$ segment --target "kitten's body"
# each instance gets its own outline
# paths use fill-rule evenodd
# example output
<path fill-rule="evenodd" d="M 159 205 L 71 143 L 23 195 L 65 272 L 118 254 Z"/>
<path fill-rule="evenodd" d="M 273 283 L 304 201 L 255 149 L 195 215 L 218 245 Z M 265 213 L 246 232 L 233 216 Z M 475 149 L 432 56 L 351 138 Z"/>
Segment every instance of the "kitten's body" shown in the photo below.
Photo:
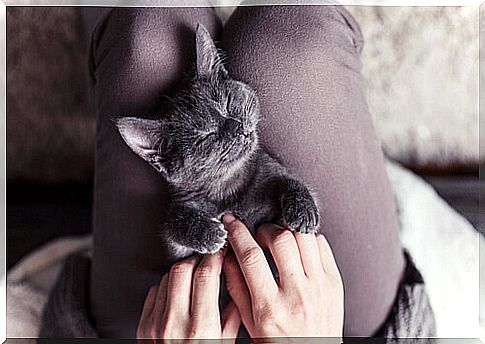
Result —
<path fill-rule="evenodd" d="M 171 247 L 174 257 L 180 258 L 195 252 L 204 254 L 217 252 L 225 243 L 227 234 L 221 222 L 222 213 L 230 212 L 237 216 L 253 231 L 261 224 L 281 220 L 289 229 L 307 233 L 318 230 L 319 216 L 315 202 L 307 188 L 259 146 L 256 128 L 259 116 L 258 98 L 248 85 L 230 78 L 207 31 L 199 25 L 196 36 L 197 61 L 194 75 L 172 96 L 163 116 L 155 120 L 126 117 L 117 120 L 117 126 L 123 138 L 130 148 L 148 162 L 168 180 L 170 201 L 169 215 L 164 225 L 163 236 Z"/>
<path fill-rule="evenodd" d="M 232 213 L 244 222 L 249 229 L 254 232 L 262 223 L 273 222 L 282 219 L 279 192 L 280 186 L 283 178 L 288 178 L 289 174 L 285 168 L 263 150 L 258 149 L 244 167 L 219 187 L 215 188 L 203 188 L 200 193 L 170 187 L 171 203 L 172 207 L 176 207 L 180 204 L 184 204 L 207 214 L 208 218 L 215 219 L 214 223 L 219 226 L 222 215 L 227 212 Z M 190 250 L 180 248 L 179 254 L 183 256 L 190 254 Z M 168 232 L 179 226 L 169 222 L 166 229 Z M 183 226 L 187 219 L 176 218 L 176 221 Z M 185 236 L 186 231 L 180 235 Z M 215 194 L 212 190 L 217 190 Z"/>

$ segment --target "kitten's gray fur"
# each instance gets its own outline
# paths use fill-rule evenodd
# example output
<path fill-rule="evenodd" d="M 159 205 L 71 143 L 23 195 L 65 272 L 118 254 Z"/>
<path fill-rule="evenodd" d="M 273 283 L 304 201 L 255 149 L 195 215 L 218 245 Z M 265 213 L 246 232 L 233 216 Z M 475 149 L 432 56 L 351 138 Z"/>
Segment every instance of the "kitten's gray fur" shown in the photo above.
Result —
<path fill-rule="evenodd" d="M 256 128 L 259 115 L 258 99 L 254 91 L 247 85 L 231 78 L 223 65 L 217 49 L 206 29 L 199 24 L 196 31 L 196 62 L 193 75 L 173 95 L 162 116 L 156 119 L 146 119 L 131 117 L 117 118 L 116 124 L 122 137 L 129 147 L 165 177 L 169 184 L 170 201 L 169 216 L 164 226 L 164 237 L 173 250 L 173 255 L 178 259 L 196 252 L 203 254 L 216 252 L 224 246 L 227 234 L 221 221 L 222 213 L 231 212 L 245 223 L 253 232 L 261 224 L 281 220 L 289 229 L 305 233 L 317 231 L 319 224 L 319 214 L 315 201 L 307 188 L 259 146 Z"/>

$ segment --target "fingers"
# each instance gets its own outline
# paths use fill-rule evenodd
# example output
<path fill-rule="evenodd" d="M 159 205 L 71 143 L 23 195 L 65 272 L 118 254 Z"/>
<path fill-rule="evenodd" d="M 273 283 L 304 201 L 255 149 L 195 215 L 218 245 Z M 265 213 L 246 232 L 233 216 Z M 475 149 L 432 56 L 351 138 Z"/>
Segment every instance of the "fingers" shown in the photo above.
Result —
<path fill-rule="evenodd" d="M 323 235 L 320 233 L 316 235 L 317 243 L 319 247 L 321 264 L 325 273 L 327 274 L 336 275 L 340 276 L 340 273 L 329 243 Z"/>
<path fill-rule="evenodd" d="M 162 321 L 166 306 L 167 298 L 167 293 L 169 277 L 169 274 L 165 274 L 162 278 L 160 283 L 158 287 L 158 291 L 156 297 L 155 305 L 152 312 L 152 316 L 154 319 L 154 324 L 155 324 L 154 328 L 159 328 Z"/>
<path fill-rule="evenodd" d="M 303 267 L 298 246 L 293 233 L 288 230 L 273 224 L 265 224 L 259 228 L 256 235 L 259 243 L 263 246 L 269 248 L 274 260 L 279 273 L 280 281 L 283 288 L 285 284 L 294 285 L 305 277 L 305 273 Z"/>
<path fill-rule="evenodd" d="M 300 257 L 306 276 L 310 279 L 314 279 L 318 280 L 322 278 L 323 274 L 323 268 L 321 262 L 318 243 L 317 242 L 316 235 L 312 233 L 310 234 L 303 234 L 299 233 L 294 236 L 299 249 Z"/>
<path fill-rule="evenodd" d="M 157 338 L 158 334 L 155 330 L 159 328 L 160 321 L 161 322 L 166 302 L 166 295 L 168 280 L 168 274 L 165 274 L 161 279 L 161 281 L 158 286 L 153 286 L 150 288 L 145 301 L 137 330 L 137 338 Z"/>
<path fill-rule="evenodd" d="M 159 288 L 158 286 L 152 286 L 149 290 L 149 291 L 145 300 L 145 301 L 142 312 L 141 319 L 147 319 L 149 315 L 151 315 L 155 306 L 156 301 Z"/>
<path fill-rule="evenodd" d="M 165 313 L 169 312 L 173 316 L 184 316 L 190 313 L 190 306 L 191 298 L 186 296 L 191 295 L 192 285 L 192 277 L 195 269 L 200 258 L 199 256 L 194 256 L 174 264 L 171 269 L 169 275 L 167 289 L 167 302 L 165 310 Z"/>
<path fill-rule="evenodd" d="M 265 257 L 261 248 L 256 242 L 247 228 L 231 214 L 225 214 L 223 220 L 224 224 L 228 232 L 228 238 L 242 271 L 250 293 L 254 302 L 258 298 L 269 293 L 276 293 L 278 288 Z"/>
<path fill-rule="evenodd" d="M 137 331 L 137 338 L 148 338 L 151 327 L 153 323 L 153 314 L 152 312 L 154 308 L 156 300 L 158 290 L 158 286 L 152 286 L 149 291 L 145 300 L 141 316 L 138 324 Z"/>
<path fill-rule="evenodd" d="M 244 323 L 247 325 L 251 326 L 253 321 L 252 317 L 251 302 L 250 294 L 243 275 L 239 267 L 237 260 L 233 254 L 227 254 L 224 260 L 223 266 L 226 279 L 226 287 L 232 300 L 238 309 Z"/>
<path fill-rule="evenodd" d="M 222 321 L 222 338 L 236 338 L 241 324 L 241 318 L 238 309 L 233 301 L 231 300 L 226 307 L 223 312 Z"/>
<path fill-rule="evenodd" d="M 205 317 L 209 315 L 219 318 L 219 313 L 218 302 L 220 278 L 224 256 L 223 252 L 220 251 L 214 254 L 204 256 L 195 270 L 193 279 L 192 288 L 191 314 L 194 318 Z"/>

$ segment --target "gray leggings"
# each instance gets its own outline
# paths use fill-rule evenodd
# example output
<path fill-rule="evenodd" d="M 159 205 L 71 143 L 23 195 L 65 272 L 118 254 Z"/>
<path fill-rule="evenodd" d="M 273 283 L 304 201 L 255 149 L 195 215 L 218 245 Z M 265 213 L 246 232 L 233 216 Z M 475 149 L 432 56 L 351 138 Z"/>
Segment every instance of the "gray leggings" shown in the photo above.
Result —
<path fill-rule="evenodd" d="M 340 6 L 288 6 L 266 7 L 239 7 L 222 31 L 218 20 L 211 8 L 120 8 L 112 10 L 99 22 L 92 37 L 90 60 L 94 84 L 97 127 L 94 215 L 94 255 L 91 284 L 91 313 L 99 334 L 104 337 L 133 338 L 144 299 L 150 286 L 158 283 L 161 275 L 169 267 L 159 240 L 159 229 L 164 217 L 167 200 L 166 183 L 148 165 L 129 150 L 114 129 L 111 117 L 122 115 L 148 115 L 156 113 L 162 94 L 171 88 L 190 66 L 193 55 L 194 29 L 198 21 L 206 26 L 227 54 L 226 67 L 233 77 L 246 82 L 256 89 L 261 101 L 263 119 L 260 124 L 260 138 L 266 149 L 301 176 L 317 193 L 322 215 L 322 231 L 332 246 L 345 285 L 345 336 L 369 336 L 375 333 L 386 318 L 394 302 L 404 265 L 393 198 L 385 172 L 382 153 L 372 125 L 364 94 L 364 81 L 360 73 L 361 32 L 355 20 Z"/>

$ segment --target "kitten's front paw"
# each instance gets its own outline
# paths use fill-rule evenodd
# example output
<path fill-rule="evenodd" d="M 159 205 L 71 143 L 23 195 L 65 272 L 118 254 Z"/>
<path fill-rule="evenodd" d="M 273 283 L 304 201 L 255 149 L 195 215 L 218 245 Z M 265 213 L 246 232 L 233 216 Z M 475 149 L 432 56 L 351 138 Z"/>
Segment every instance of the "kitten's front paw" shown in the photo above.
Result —
<path fill-rule="evenodd" d="M 193 247 L 194 250 L 201 254 L 210 254 L 218 252 L 226 243 L 227 233 L 222 222 L 214 218 L 212 218 L 207 220 L 204 224 L 205 228 L 202 232 L 203 234 L 202 236 Z"/>
<path fill-rule="evenodd" d="M 292 230 L 303 233 L 312 233 L 318 231 L 320 219 L 319 211 L 313 198 L 307 190 L 304 192 L 293 192 L 282 196 L 281 200 L 282 212 L 282 216 L 285 226 Z"/>

